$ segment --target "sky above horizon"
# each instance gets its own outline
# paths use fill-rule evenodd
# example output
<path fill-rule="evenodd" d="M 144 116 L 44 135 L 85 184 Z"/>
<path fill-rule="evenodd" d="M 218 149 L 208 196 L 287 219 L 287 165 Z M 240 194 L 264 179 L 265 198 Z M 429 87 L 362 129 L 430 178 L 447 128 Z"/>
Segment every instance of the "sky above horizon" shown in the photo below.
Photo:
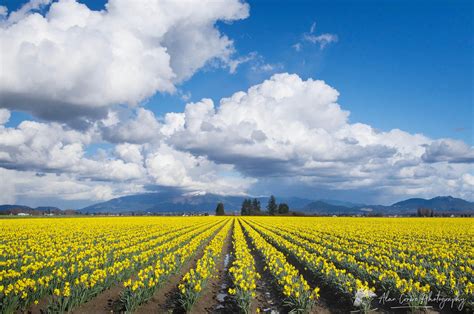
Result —
<path fill-rule="evenodd" d="M 473 1 L 193 1 L 123 0 L 95 1 L 3 0 L 0 7 L 0 190 L 0 204 L 11 203 L 79 208 L 115 197 L 172 188 L 188 192 L 203 192 L 227 195 L 261 195 L 296 196 L 314 199 L 336 199 L 355 202 L 389 204 L 404 198 L 449 195 L 474 201 L 473 60 Z"/>

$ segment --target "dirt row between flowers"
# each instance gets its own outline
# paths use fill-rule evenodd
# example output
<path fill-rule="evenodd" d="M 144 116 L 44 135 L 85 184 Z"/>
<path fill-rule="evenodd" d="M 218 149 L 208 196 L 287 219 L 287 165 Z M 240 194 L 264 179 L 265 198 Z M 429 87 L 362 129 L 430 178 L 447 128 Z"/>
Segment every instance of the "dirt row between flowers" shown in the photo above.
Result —
<path fill-rule="evenodd" d="M 152 313 L 185 313 L 179 303 L 179 294 L 178 285 L 182 277 L 190 270 L 196 267 L 197 262 L 203 255 L 205 247 L 210 241 L 201 247 L 199 251 L 192 260 L 183 267 L 180 272 L 170 277 L 166 282 L 148 302 L 139 307 L 135 313 L 139 314 Z M 193 306 L 192 313 L 206 313 L 215 306 L 217 302 L 214 295 L 215 291 L 209 288 L 213 284 L 213 280 L 211 278 L 203 290 L 196 304 Z M 232 228 L 226 238 L 226 244 L 231 237 Z M 217 264 L 223 263 L 223 257 Z M 223 250 L 225 253 L 225 245 Z"/>
<path fill-rule="evenodd" d="M 312 272 L 294 256 L 283 251 L 276 246 L 274 247 L 284 253 L 288 262 L 294 266 L 310 285 L 312 287 L 320 286 L 320 297 L 317 303 L 311 312 L 314 313 L 334 313 L 339 314 L 352 312 L 359 312 L 352 307 L 352 300 L 348 300 L 346 296 L 343 295 L 332 287 L 322 282 L 320 277 Z M 372 308 L 371 313 L 406 313 L 406 308 L 395 309 L 386 304 L 381 304 L 376 297 L 372 302 Z M 423 313 L 438 313 L 440 312 L 429 308 Z M 264 235 L 260 229 L 256 229 L 262 236 Z M 259 228 L 264 226 L 257 224 Z"/>
<path fill-rule="evenodd" d="M 222 252 L 220 257 L 216 263 L 217 269 L 216 276 L 210 278 L 197 301 L 194 305 L 191 311 L 191 314 L 213 313 L 237 313 L 238 309 L 235 303 L 228 294 L 227 291 L 231 283 L 231 279 L 228 270 L 232 263 L 233 249 L 232 243 L 233 229 L 233 225 L 232 225 L 225 239 Z M 235 220 L 233 223 L 237 223 Z"/>
<path fill-rule="evenodd" d="M 201 258 L 204 252 L 204 249 L 216 234 L 217 232 L 201 245 L 192 258 L 181 267 L 177 272 L 169 277 L 157 291 L 151 300 L 140 306 L 135 313 L 159 313 L 168 312 L 170 308 L 173 308 L 177 305 L 174 303 L 169 306 L 166 306 L 166 310 L 160 310 L 162 309 L 158 306 L 165 305 L 162 301 L 166 299 L 169 294 L 175 287 L 177 291 L 177 285 L 184 274 L 196 265 L 196 261 Z M 72 311 L 73 314 L 94 313 L 100 314 L 111 313 L 123 313 L 124 310 L 120 301 L 121 295 L 125 288 L 124 288 L 122 284 L 116 284 L 82 305 Z"/>
<path fill-rule="evenodd" d="M 251 240 L 245 231 L 245 227 L 242 225 L 247 243 L 247 245 L 255 261 L 255 267 L 258 274 L 260 274 L 260 279 L 257 279 L 256 286 L 256 296 L 252 302 L 250 312 L 252 313 L 256 313 L 258 308 L 261 313 L 269 313 L 273 312 L 282 313 L 286 313 L 287 311 L 284 307 L 283 302 L 284 296 L 276 287 L 276 285 L 272 276 L 265 266 L 264 258 L 260 251 L 254 246 Z"/>
<path fill-rule="evenodd" d="M 264 313 L 275 311 L 282 313 L 287 313 L 289 309 L 284 306 L 283 301 L 285 297 L 277 288 L 277 284 L 268 270 L 264 270 L 265 261 L 263 256 L 259 251 L 252 243 L 248 235 L 245 233 L 247 241 L 256 262 L 257 272 L 261 274 L 261 278 L 257 285 L 257 296 L 256 301 L 252 306 L 252 313 L 254 313 L 257 307 Z M 345 306 L 340 304 L 339 300 L 334 298 L 334 294 L 320 292 L 321 296 L 311 311 L 314 314 L 319 313 L 323 314 L 332 313 L 348 313 L 349 309 Z M 288 263 L 294 266 L 305 279 L 311 287 L 320 286 L 314 275 L 309 271 L 295 259 L 284 253 Z M 281 251 L 278 247 L 274 247 L 280 251 Z"/>

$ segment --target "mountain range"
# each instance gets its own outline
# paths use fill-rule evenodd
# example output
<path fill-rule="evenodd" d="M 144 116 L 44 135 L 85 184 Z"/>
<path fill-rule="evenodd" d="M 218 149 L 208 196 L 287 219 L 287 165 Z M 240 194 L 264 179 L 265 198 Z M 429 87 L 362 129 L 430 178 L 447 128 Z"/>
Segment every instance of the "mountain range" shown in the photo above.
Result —
<path fill-rule="evenodd" d="M 303 210 L 304 212 L 308 213 L 324 215 L 338 214 L 343 215 L 372 214 L 393 215 L 407 215 L 416 213 L 419 208 L 426 208 L 433 209 L 435 212 L 447 214 L 474 214 L 474 202 L 470 202 L 459 198 L 455 198 L 451 196 L 439 196 L 431 199 L 413 198 L 398 202 L 388 206 L 380 205 L 354 204 L 355 205 L 326 202 L 321 200 L 310 203 L 305 206 Z"/>
<path fill-rule="evenodd" d="M 224 203 L 226 212 L 240 212 L 242 201 L 247 197 L 243 196 L 224 196 L 215 194 L 201 193 L 181 193 L 178 191 L 161 191 L 161 192 L 133 195 L 116 198 L 105 202 L 92 205 L 79 210 L 84 213 L 116 213 L 141 212 L 165 214 L 194 212 L 192 213 L 210 213 L 214 211 L 218 202 Z M 313 200 L 294 197 L 289 198 L 280 198 L 279 202 L 287 203 L 292 208 L 302 208 Z M 268 197 L 258 197 L 263 209 L 268 201 Z"/>
<path fill-rule="evenodd" d="M 7 204 L 3 205 L 0 205 L 0 214 L 11 214 L 15 215 L 19 213 L 24 213 L 32 215 L 38 215 L 51 214 L 58 215 L 62 214 L 71 213 L 71 210 L 62 210 L 56 207 L 48 206 L 42 206 L 34 208 L 28 206 L 22 205 L 14 205 Z"/>
<path fill-rule="evenodd" d="M 150 193 L 120 197 L 101 203 L 89 206 L 80 210 L 84 213 L 116 213 L 141 212 L 165 214 L 182 213 L 213 213 L 218 202 L 224 202 L 226 213 L 239 212 L 245 196 L 223 196 L 214 194 L 196 193 L 183 194 L 176 191 L 162 191 L 164 192 Z M 327 215 L 347 215 L 368 214 L 401 215 L 416 213 L 418 208 L 429 208 L 441 213 L 451 213 L 456 214 L 465 213 L 474 214 L 474 203 L 462 199 L 449 196 L 441 196 L 430 199 L 412 198 L 388 206 L 380 205 L 371 205 L 326 199 L 316 200 L 294 197 L 277 197 L 277 202 L 289 204 L 290 209 L 308 214 Z M 258 197 L 263 209 L 268 201 L 268 197 Z"/>
<path fill-rule="evenodd" d="M 201 213 L 213 213 L 218 202 L 224 202 L 226 213 L 239 213 L 242 202 L 246 196 L 226 196 L 204 193 L 181 193 L 177 191 L 166 191 L 133 195 L 116 198 L 81 209 L 77 211 L 84 214 L 116 214 L 139 213 L 166 214 Z M 388 206 L 382 205 L 371 205 L 326 199 L 316 200 L 294 197 L 277 197 L 277 202 L 287 203 L 291 210 L 313 215 L 408 215 L 416 213 L 418 208 L 429 208 L 438 213 L 451 214 L 474 214 L 474 203 L 462 199 L 449 196 L 439 196 L 431 199 L 413 198 L 398 202 Z M 33 208 L 22 205 L 0 205 L 0 213 L 4 214 L 21 212 L 32 213 L 59 213 L 60 209 L 53 207 L 41 207 Z M 268 197 L 257 197 L 264 209 L 268 201 Z"/>

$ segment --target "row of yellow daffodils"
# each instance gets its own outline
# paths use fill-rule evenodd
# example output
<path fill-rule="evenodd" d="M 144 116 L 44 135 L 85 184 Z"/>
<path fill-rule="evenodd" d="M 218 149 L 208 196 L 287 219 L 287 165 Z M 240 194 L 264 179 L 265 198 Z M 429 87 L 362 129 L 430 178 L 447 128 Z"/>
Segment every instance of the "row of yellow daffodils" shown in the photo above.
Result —
<path fill-rule="evenodd" d="M 291 238 L 285 230 L 281 230 L 269 227 L 266 228 L 251 222 L 252 227 L 256 230 L 269 242 L 277 247 L 285 253 L 290 254 L 320 279 L 322 278 L 326 284 L 330 285 L 336 290 L 346 296 L 350 299 L 354 292 L 361 288 L 362 282 L 357 281 L 353 274 L 344 269 L 339 268 L 329 260 L 319 255 L 318 252 L 309 252 L 306 247 L 297 242 L 294 238 Z M 366 281 L 363 286 L 371 290 Z M 280 235 L 287 235 L 285 237 Z"/>
<path fill-rule="evenodd" d="M 121 281 L 136 269 L 156 258 L 155 250 L 180 234 L 191 232 L 200 226 L 209 226 L 217 221 L 210 218 L 141 218 L 104 218 L 6 219 L 0 220 L 0 228 L 2 235 L 0 239 L 0 313 L 10 313 L 16 310 L 25 310 L 42 299 L 49 299 L 49 310 L 58 312 L 68 310 L 90 299 L 108 287 Z"/>
<path fill-rule="evenodd" d="M 85 282 L 78 282 L 77 277 L 72 288 L 72 292 L 68 293 L 64 292 L 56 298 L 54 298 L 49 308 L 50 311 L 57 312 L 69 311 L 95 296 L 112 285 L 117 283 L 139 270 L 144 268 L 152 263 L 162 255 L 178 246 L 182 245 L 182 239 L 191 238 L 203 230 L 207 229 L 209 225 L 205 224 L 204 226 L 193 227 L 167 232 L 165 235 L 157 237 L 148 242 L 146 246 L 139 244 L 135 245 L 138 250 L 133 250 L 135 253 L 131 257 L 129 254 L 125 260 L 119 254 L 115 254 L 113 263 L 112 261 L 108 267 L 106 264 L 92 271 L 92 274 L 84 274 L 80 277 L 85 277 Z"/>
<path fill-rule="evenodd" d="M 285 255 L 262 237 L 260 233 L 255 230 L 252 226 L 247 223 L 247 220 L 242 220 L 244 228 L 244 232 L 248 235 L 252 243 L 262 256 L 266 264 L 266 268 L 275 279 L 278 284 L 278 287 L 286 297 L 285 304 L 294 312 L 308 312 L 314 305 L 316 300 L 319 296 L 319 286 L 312 290 L 307 282 L 294 266 L 287 262 Z"/>
<path fill-rule="evenodd" d="M 162 283 L 172 274 L 179 270 L 181 266 L 191 258 L 202 244 L 207 242 L 226 222 L 220 221 L 212 226 L 206 225 L 196 230 L 196 232 L 188 233 L 176 238 L 157 249 L 158 256 L 153 263 L 142 269 L 135 275 L 122 283 L 125 289 L 122 293 L 121 299 L 124 309 L 128 312 L 133 312 L 138 306 L 151 298 Z"/>
<path fill-rule="evenodd" d="M 343 274 L 348 270 L 352 279 L 357 278 L 354 284 L 346 291 L 349 297 L 354 290 L 367 289 L 356 283 L 365 280 L 365 285 L 368 286 L 368 282 L 372 282 L 373 287 L 368 289 L 375 292 L 375 285 L 379 286 L 379 290 L 389 288 L 399 296 L 404 293 L 410 294 L 414 296 L 429 292 L 431 286 L 427 283 L 422 284 L 411 278 L 407 280 L 400 277 L 397 272 L 390 270 L 390 267 L 382 267 L 378 264 L 371 261 L 367 261 L 362 258 L 356 258 L 357 254 L 346 254 L 345 249 L 339 250 L 334 249 L 334 242 L 330 243 L 326 243 L 324 241 L 312 241 L 312 237 L 303 230 L 292 229 L 282 230 L 270 228 L 276 233 L 295 244 L 301 246 L 313 257 L 320 261 L 325 260 L 342 269 Z M 328 284 L 333 284 L 337 281 L 328 276 L 327 271 L 323 274 Z"/>
<path fill-rule="evenodd" d="M 229 294 L 234 295 L 237 303 L 242 312 L 249 313 L 252 299 L 255 298 L 256 283 L 260 276 L 257 272 L 255 266 L 255 262 L 249 248 L 244 234 L 240 222 L 234 222 L 233 237 L 234 260 L 231 267 L 229 269 L 234 287 L 229 289 Z"/>
<path fill-rule="evenodd" d="M 280 244 L 283 251 L 292 248 L 293 252 L 298 253 L 300 262 L 312 259 L 318 262 L 320 267 L 311 268 L 328 285 L 345 293 L 347 297 L 354 296 L 354 290 L 375 291 L 379 297 L 387 294 L 413 308 L 419 308 L 426 305 L 430 301 L 432 306 L 440 305 L 433 301 L 436 297 L 454 299 L 459 304 L 468 307 L 474 305 L 474 278 L 473 274 L 474 252 L 472 239 L 474 238 L 473 218 L 458 219 L 438 218 L 425 219 L 411 218 L 305 218 L 251 217 L 251 222 L 264 234 Z M 332 273 L 325 270 L 330 264 L 356 279 L 355 288 L 352 283 L 350 291 L 343 291 Z"/>
<path fill-rule="evenodd" d="M 474 286 L 474 279 L 472 267 L 474 252 L 472 241 L 473 234 L 472 219 L 411 219 L 383 220 L 384 224 L 374 225 L 381 220 L 372 220 L 371 228 L 378 238 L 354 239 L 351 243 L 350 238 L 338 241 L 334 238 L 322 244 L 329 248 L 332 244 L 333 248 L 345 256 L 350 257 L 360 264 L 371 270 L 369 276 L 385 291 L 389 286 L 393 292 L 406 295 L 410 295 L 412 299 L 430 293 L 447 298 L 461 298 L 469 302 L 473 302 Z M 366 228 L 357 228 L 351 229 L 344 234 L 352 233 L 362 234 Z M 414 303 L 414 307 L 421 304 Z"/>
<path fill-rule="evenodd" d="M 180 302 L 183 309 L 187 312 L 189 312 L 199 296 L 203 288 L 206 284 L 209 278 L 216 275 L 217 268 L 216 263 L 219 258 L 222 254 L 223 247 L 232 225 L 234 223 L 234 219 L 229 219 L 224 226 L 210 242 L 205 248 L 203 255 L 197 262 L 196 267 L 192 269 L 184 275 L 178 287 L 180 294 Z"/>

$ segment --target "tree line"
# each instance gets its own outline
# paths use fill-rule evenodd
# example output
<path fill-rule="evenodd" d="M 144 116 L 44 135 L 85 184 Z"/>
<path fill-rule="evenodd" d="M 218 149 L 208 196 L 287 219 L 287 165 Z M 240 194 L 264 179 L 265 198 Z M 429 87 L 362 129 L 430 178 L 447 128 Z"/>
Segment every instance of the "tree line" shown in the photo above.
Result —
<path fill-rule="evenodd" d="M 251 199 L 245 199 L 242 204 L 241 211 L 241 216 L 258 215 L 266 215 L 289 214 L 289 206 L 285 203 L 277 204 L 276 199 L 273 195 L 271 195 L 265 210 L 262 211 L 260 202 L 257 198 Z"/>
<path fill-rule="evenodd" d="M 288 204 L 284 203 L 277 204 L 276 199 L 272 194 L 264 211 L 261 207 L 261 202 L 257 198 L 251 199 L 244 199 L 241 208 L 241 216 L 262 215 L 284 215 L 289 213 L 289 208 Z M 225 215 L 224 205 L 221 201 L 217 205 L 215 212 L 217 216 L 221 216 Z"/>

